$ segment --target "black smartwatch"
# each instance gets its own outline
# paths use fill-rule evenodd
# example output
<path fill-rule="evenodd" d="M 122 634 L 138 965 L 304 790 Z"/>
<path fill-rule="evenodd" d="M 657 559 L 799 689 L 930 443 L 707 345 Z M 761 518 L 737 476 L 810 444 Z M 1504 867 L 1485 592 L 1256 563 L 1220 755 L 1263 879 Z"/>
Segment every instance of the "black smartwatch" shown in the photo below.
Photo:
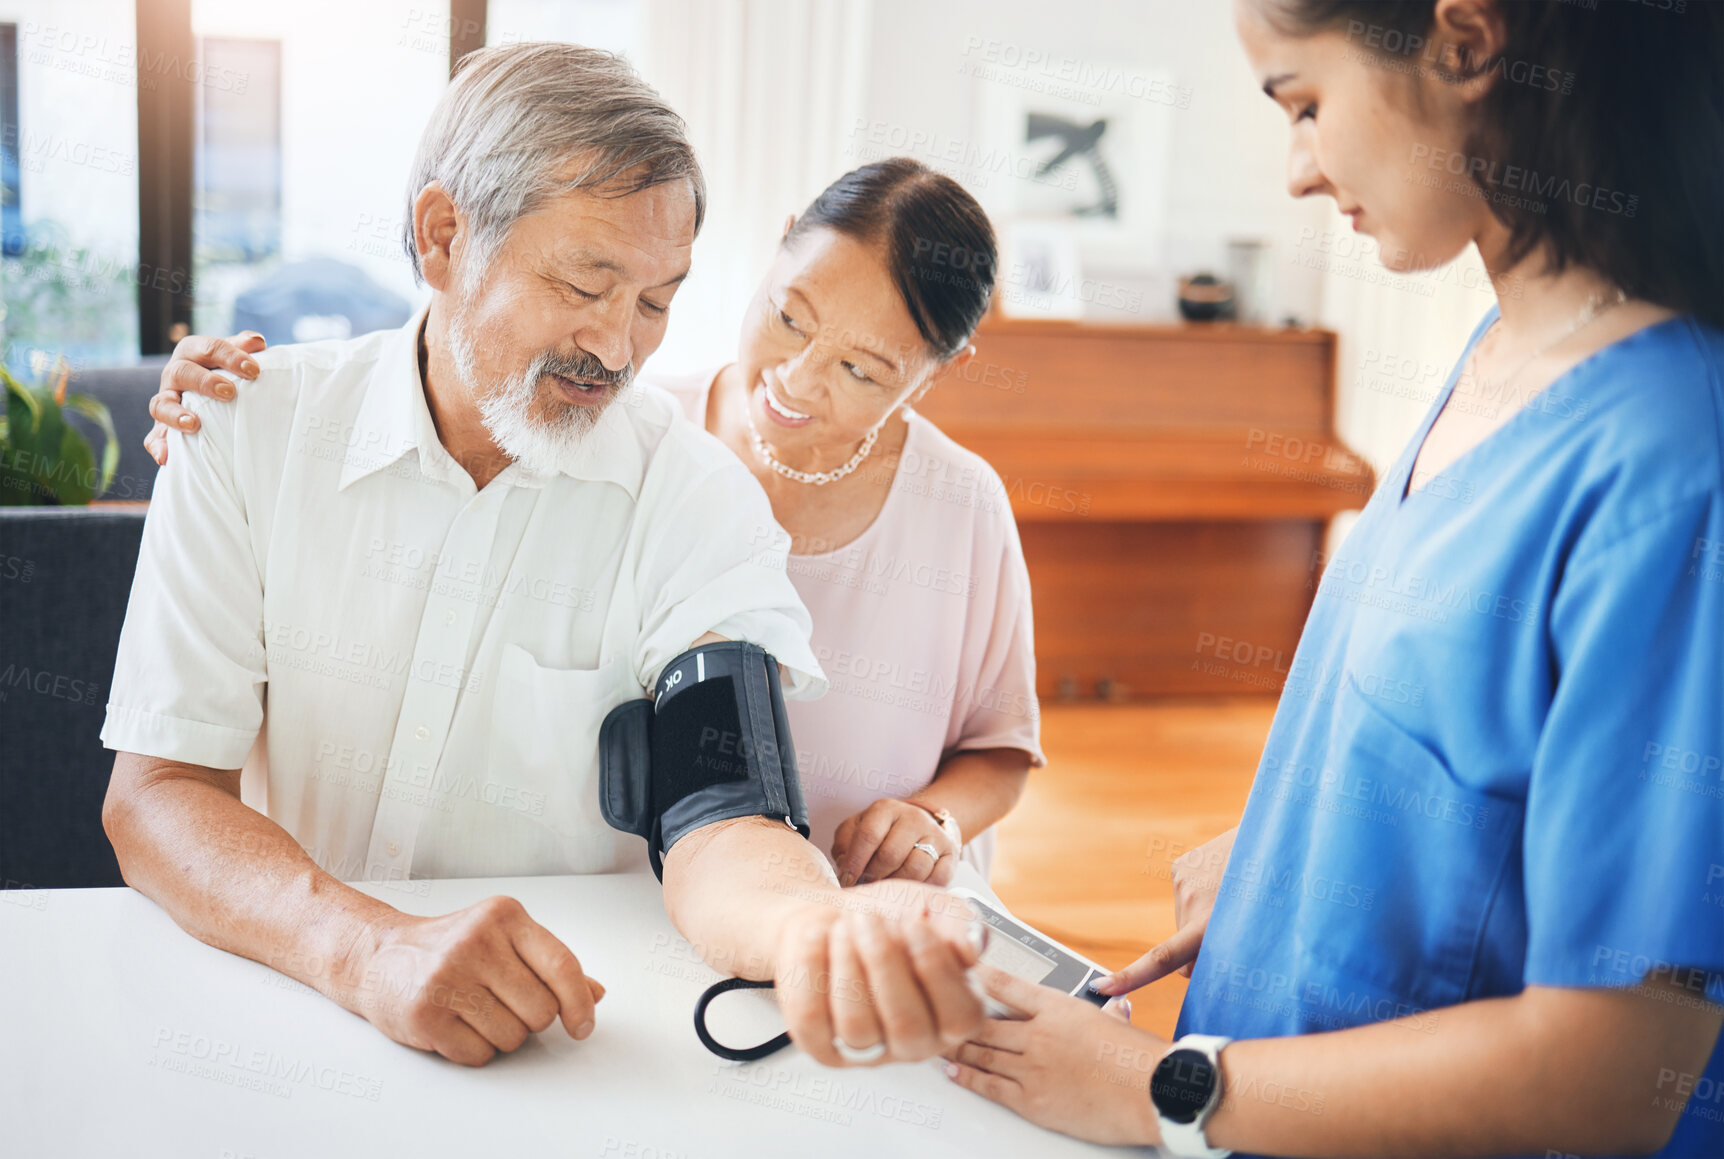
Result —
<path fill-rule="evenodd" d="M 1202 1035 L 1188 1035 L 1176 1041 L 1157 1066 L 1150 1081 L 1150 1098 L 1158 1119 L 1163 1148 L 1169 1153 L 1182 1159 L 1224 1159 L 1231 1151 L 1209 1147 L 1203 1128 L 1221 1100 L 1222 1090 L 1219 1054 L 1231 1039 Z"/>

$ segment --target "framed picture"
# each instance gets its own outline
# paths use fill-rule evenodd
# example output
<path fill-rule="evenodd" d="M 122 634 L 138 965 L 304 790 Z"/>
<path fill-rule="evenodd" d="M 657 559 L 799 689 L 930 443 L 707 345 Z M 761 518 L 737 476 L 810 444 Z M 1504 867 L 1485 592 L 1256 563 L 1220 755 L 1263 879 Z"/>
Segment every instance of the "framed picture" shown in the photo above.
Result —
<path fill-rule="evenodd" d="M 1162 259 L 1172 115 L 1189 97 L 1168 74 L 1132 68 L 1084 64 L 1082 75 L 1070 82 L 1028 71 L 1005 84 L 999 75 L 976 75 L 979 143 L 985 156 L 1006 158 L 997 169 L 1009 175 L 1007 180 L 989 180 L 980 195 L 996 222 L 1042 222 L 1066 227 L 1084 268 L 1154 268 Z"/>

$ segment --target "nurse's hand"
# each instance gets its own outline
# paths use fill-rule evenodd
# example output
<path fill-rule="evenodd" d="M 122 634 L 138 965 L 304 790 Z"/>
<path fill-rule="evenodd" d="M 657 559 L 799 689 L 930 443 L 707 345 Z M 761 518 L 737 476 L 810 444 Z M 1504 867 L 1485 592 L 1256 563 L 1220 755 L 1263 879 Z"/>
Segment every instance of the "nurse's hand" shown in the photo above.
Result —
<path fill-rule="evenodd" d="M 787 926 L 776 955 L 775 992 L 793 1041 L 817 1061 L 828 1066 L 871 1065 L 924 1060 L 954 1049 L 979 1030 L 986 1017 L 982 1002 L 969 983 L 968 970 L 977 963 L 987 929 L 972 918 L 965 903 L 926 886 L 902 882 L 887 882 L 844 891 L 842 906 L 812 905 Z"/>
<path fill-rule="evenodd" d="M 1189 979 L 1208 924 L 1237 832 L 1237 826 L 1189 851 L 1173 862 L 1172 877 L 1175 893 L 1176 933 L 1126 968 L 1094 984 L 1096 991 L 1111 995 L 1125 994 L 1176 971 Z"/>
<path fill-rule="evenodd" d="M 1027 1016 L 1021 1020 L 987 1020 L 972 1038 L 950 1054 L 945 1074 L 955 1082 L 1041 1126 L 1090 1141 L 1111 1145 L 1153 1145 L 1161 1141 L 1147 1090 L 1152 1073 L 1169 1046 L 1168 1042 L 1084 1001 L 1026 981 L 984 965 L 977 972 L 988 994 Z"/>
<path fill-rule="evenodd" d="M 212 372 L 216 370 L 227 370 L 242 378 L 255 378 L 259 372 L 258 364 L 249 355 L 262 351 L 266 344 L 264 338 L 254 331 L 245 331 L 229 339 L 192 335 L 181 340 L 162 372 L 159 391 L 150 399 L 149 410 L 156 423 L 144 440 L 146 449 L 158 465 L 165 465 L 168 453 L 166 435 L 169 426 L 189 433 L 198 429 L 199 421 L 196 415 L 179 404 L 184 391 L 191 391 L 222 400 L 235 398 L 235 385 L 226 378 Z"/>
<path fill-rule="evenodd" d="M 927 810 L 898 798 L 880 798 L 860 812 L 840 822 L 835 831 L 831 857 L 843 887 L 894 878 L 943 886 L 951 883 L 961 848 Z"/>

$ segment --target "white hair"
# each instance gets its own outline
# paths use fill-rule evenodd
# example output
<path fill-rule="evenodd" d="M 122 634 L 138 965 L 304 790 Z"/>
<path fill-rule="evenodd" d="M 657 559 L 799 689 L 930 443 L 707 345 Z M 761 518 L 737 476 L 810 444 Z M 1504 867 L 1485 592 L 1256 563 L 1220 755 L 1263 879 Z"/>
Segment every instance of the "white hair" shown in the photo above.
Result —
<path fill-rule="evenodd" d="M 482 266 L 518 220 L 538 210 L 548 198 L 577 188 L 621 196 L 680 179 L 690 182 L 695 198 L 697 234 L 704 216 L 706 188 L 683 121 L 620 55 L 565 42 L 527 42 L 483 48 L 464 56 L 421 137 L 408 182 L 403 241 L 417 281 L 423 278 L 414 234 L 413 203 L 427 184 L 438 183 L 469 222 L 475 263 Z"/>

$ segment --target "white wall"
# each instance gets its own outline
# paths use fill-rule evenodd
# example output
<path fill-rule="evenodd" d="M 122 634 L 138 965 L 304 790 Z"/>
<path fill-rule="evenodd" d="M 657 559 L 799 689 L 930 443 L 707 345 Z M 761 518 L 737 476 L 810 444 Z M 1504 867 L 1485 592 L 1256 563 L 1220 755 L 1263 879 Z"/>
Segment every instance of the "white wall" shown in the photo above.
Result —
<path fill-rule="evenodd" d="M 985 138 L 983 125 L 988 85 L 1050 83 L 1120 67 L 1171 74 L 1185 107 L 1165 110 L 1170 128 L 1161 277 L 1143 282 L 1151 292 L 1142 312 L 1146 319 L 1173 315 L 1172 276 L 1207 268 L 1225 274 L 1226 241 L 1234 237 L 1265 237 L 1282 249 L 1303 226 L 1320 220 L 1320 210 L 1293 202 L 1284 193 L 1285 126 L 1283 117 L 1256 87 L 1234 37 L 1229 3 L 1184 0 L 1083 0 L 1051 4 L 1043 0 L 877 0 L 867 104 L 869 118 L 947 143 Z M 1274 317 L 1291 312 L 1310 319 L 1317 308 L 1316 277 L 1278 262 Z M 1143 255 L 1123 252 L 1116 268 L 1123 273 L 1139 268 Z M 1084 276 L 1108 276 L 1107 267 L 1092 266 Z M 987 80 L 962 66 L 981 62 Z"/>
<path fill-rule="evenodd" d="M 871 0 L 638 0 L 645 18 L 639 69 L 685 119 L 708 186 L 707 221 L 693 251 L 690 279 L 678 292 L 666 338 L 651 367 L 660 374 L 694 371 L 734 357 L 744 309 L 775 253 L 787 214 L 797 213 L 831 181 L 852 167 L 842 152 L 847 129 L 861 116 L 868 71 Z"/>

